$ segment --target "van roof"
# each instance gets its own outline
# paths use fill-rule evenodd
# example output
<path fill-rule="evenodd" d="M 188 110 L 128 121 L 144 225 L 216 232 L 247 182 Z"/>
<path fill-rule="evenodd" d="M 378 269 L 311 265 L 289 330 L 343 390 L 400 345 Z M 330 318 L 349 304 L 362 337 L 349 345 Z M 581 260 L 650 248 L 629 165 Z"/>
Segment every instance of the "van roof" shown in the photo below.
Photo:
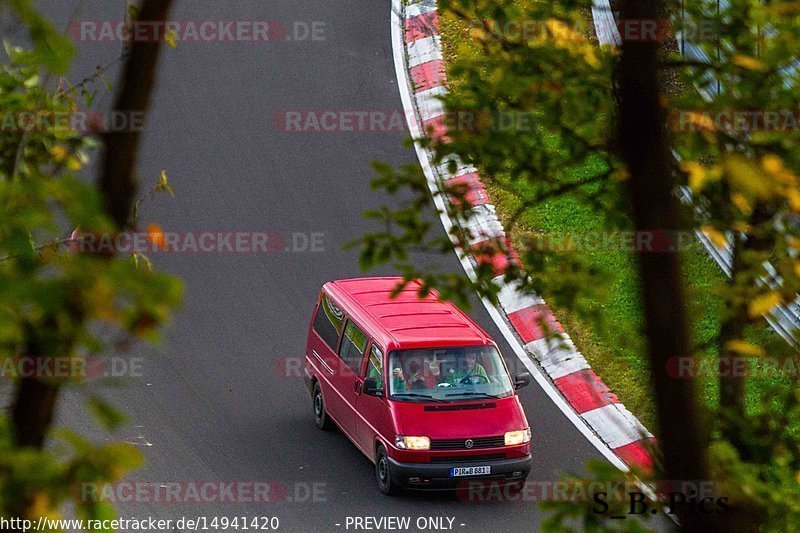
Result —
<path fill-rule="evenodd" d="M 371 277 L 331 281 L 322 288 L 335 301 L 362 327 L 369 329 L 369 333 L 387 350 L 435 347 L 481 345 L 491 344 L 492 340 L 482 329 L 452 303 L 440 300 L 437 292 L 433 291 L 423 298 L 417 294 L 422 282 L 416 280 L 411 282 L 394 298 L 391 293 L 404 278 L 398 277 Z"/>

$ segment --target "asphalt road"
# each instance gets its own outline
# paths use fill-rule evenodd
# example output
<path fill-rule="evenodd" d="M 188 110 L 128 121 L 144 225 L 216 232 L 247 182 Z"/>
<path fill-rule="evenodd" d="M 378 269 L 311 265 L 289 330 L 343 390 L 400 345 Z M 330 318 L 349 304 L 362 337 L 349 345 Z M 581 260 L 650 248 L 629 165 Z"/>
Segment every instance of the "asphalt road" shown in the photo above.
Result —
<path fill-rule="evenodd" d="M 173 19 L 278 20 L 288 25 L 318 22 L 324 41 L 217 44 L 184 44 L 164 51 L 157 90 L 137 169 L 143 182 L 154 182 L 161 169 L 166 169 L 178 196 L 148 203 L 142 216 L 145 221 L 157 220 L 165 229 L 181 231 L 272 230 L 307 235 L 321 231 L 323 250 L 254 254 L 159 254 L 152 257 L 158 268 L 180 275 L 186 286 L 186 300 L 159 348 L 141 348 L 124 356 L 130 362 L 144 356 L 142 375 L 130 378 L 123 387 L 105 390 L 131 417 L 130 426 L 114 436 L 141 446 L 148 464 L 129 479 L 148 482 L 231 481 L 269 481 L 288 490 L 288 501 L 262 504 L 167 504 L 158 502 L 121 503 L 121 516 L 169 518 L 205 516 L 278 516 L 283 531 L 343 531 L 348 516 L 452 516 L 459 531 L 536 531 L 543 515 L 534 503 L 466 503 L 452 496 L 408 495 L 388 499 L 377 490 L 371 463 L 339 432 L 321 433 L 312 424 L 311 403 L 301 378 L 275 372 L 278 358 L 302 356 L 311 309 L 321 285 L 329 279 L 360 276 L 355 251 L 342 251 L 342 245 L 371 229 L 361 212 L 388 199 L 368 191 L 372 159 L 397 164 L 415 161 L 413 152 L 400 146 L 404 134 L 368 132 L 284 133 L 274 127 L 275 114 L 294 109 L 401 110 L 391 51 L 388 0 L 363 2 L 286 0 L 240 2 L 177 1 Z M 580 472 L 585 461 L 601 456 L 534 383 L 519 393 L 532 428 L 534 464 L 530 480 L 552 481 L 565 471 Z M 120 55 L 120 42 L 82 42 L 70 79 L 75 82 Z M 87 421 L 78 392 L 69 392 L 61 404 L 60 423 L 74 425 L 101 441 L 109 438 Z M 86 1 L 80 19 L 121 19 L 124 1 Z M 48 0 L 38 4 L 60 26 L 66 25 L 78 1 Z M 516 357 L 479 304 L 470 314 L 498 341 L 507 359 Z M 455 256 L 418 258 L 460 271 Z M 108 108 L 111 97 L 101 97 L 99 107 Z M 307 498 L 308 488 L 315 488 L 317 497 Z"/>

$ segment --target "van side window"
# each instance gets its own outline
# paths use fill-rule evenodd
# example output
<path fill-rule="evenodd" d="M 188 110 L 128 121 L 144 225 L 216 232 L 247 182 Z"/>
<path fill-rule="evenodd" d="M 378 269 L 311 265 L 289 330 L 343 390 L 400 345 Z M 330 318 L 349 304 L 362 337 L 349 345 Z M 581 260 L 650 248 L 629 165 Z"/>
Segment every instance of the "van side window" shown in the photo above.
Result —
<path fill-rule="evenodd" d="M 348 367 L 354 372 L 358 374 L 360 370 L 361 362 L 363 361 L 368 341 L 367 337 L 352 321 L 348 321 L 344 334 L 339 352 L 339 356 Z"/>
<path fill-rule="evenodd" d="M 330 301 L 326 295 L 323 295 L 316 316 L 314 323 L 314 330 L 331 349 L 335 350 L 338 344 L 339 335 L 341 331 L 344 320 L 344 314 L 334 303 Z"/>
<path fill-rule="evenodd" d="M 370 354 L 367 363 L 366 378 L 375 378 L 377 382 L 377 388 L 382 388 L 382 359 L 383 355 L 381 350 L 373 343 L 370 350 Z"/>

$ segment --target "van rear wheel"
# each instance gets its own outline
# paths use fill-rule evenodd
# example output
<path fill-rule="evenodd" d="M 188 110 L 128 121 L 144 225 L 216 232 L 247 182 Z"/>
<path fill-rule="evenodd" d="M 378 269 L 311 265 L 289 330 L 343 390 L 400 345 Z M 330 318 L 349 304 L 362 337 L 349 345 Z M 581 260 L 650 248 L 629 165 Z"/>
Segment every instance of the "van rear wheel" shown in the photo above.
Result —
<path fill-rule="evenodd" d="M 379 488 L 383 494 L 391 496 L 397 492 L 397 487 L 393 482 L 389 465 L 388 457 L 386 453 L 385 446 L 379 446 L 376 458 L 376 476 Z"/>
<path fill-rule="evenodd" d="M 329 430 L 333 428 L 333 424 L 326 411 L 320 386 L 318 382 L 315 383 L 312 395 L 313 401 L 313 409 L 315 425 L 322 430 Z"/>

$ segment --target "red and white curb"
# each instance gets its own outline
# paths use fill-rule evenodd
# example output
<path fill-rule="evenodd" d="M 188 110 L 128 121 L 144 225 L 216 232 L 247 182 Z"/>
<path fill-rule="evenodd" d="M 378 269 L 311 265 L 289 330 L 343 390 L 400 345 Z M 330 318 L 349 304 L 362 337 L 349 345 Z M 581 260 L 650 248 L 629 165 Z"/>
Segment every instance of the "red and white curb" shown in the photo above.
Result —
<path fill-rule="evenodd" d="M 469 219 L 457 227 L 468 232 L 470 249 L 465 252 L 457 247 L 456 252 L 468 276 L 476 280 L 475 266 L 488 262 L 495 269 L 495 282 L 500 288 L 498 307 L 483 298 L 483 303 L 519 358 L 558 407 L 606 458 L 623 471 L 633 467 L 645 470 L 652 468 L 652 459 L 648 452 L 654 440 L 652 435 L 624 406 L 595 373 L 540 297 L 524 293 L 503 281 L 503 270 L 511 263 L 520 264 L 475 167 L 461 163 L 456 157 L 457 171 L 449 174 L 446 164 L 434 166 L 432 152 L 416 143 L 415 148 L 447 233 L 457 223 L 448 216 L 441 189 L 442 184 L 464 184 L 468 189 L 466 197 L 472 207 Z M 444 107 L 438 97 L 447 92 L 436 0 L 392 0 L 392 41 L 398 83 L 412 138 L 419 139 L 428 136 L 438 139 L 445 135 Z M 541 324 L 548 324 L 552 335 Z"/>

